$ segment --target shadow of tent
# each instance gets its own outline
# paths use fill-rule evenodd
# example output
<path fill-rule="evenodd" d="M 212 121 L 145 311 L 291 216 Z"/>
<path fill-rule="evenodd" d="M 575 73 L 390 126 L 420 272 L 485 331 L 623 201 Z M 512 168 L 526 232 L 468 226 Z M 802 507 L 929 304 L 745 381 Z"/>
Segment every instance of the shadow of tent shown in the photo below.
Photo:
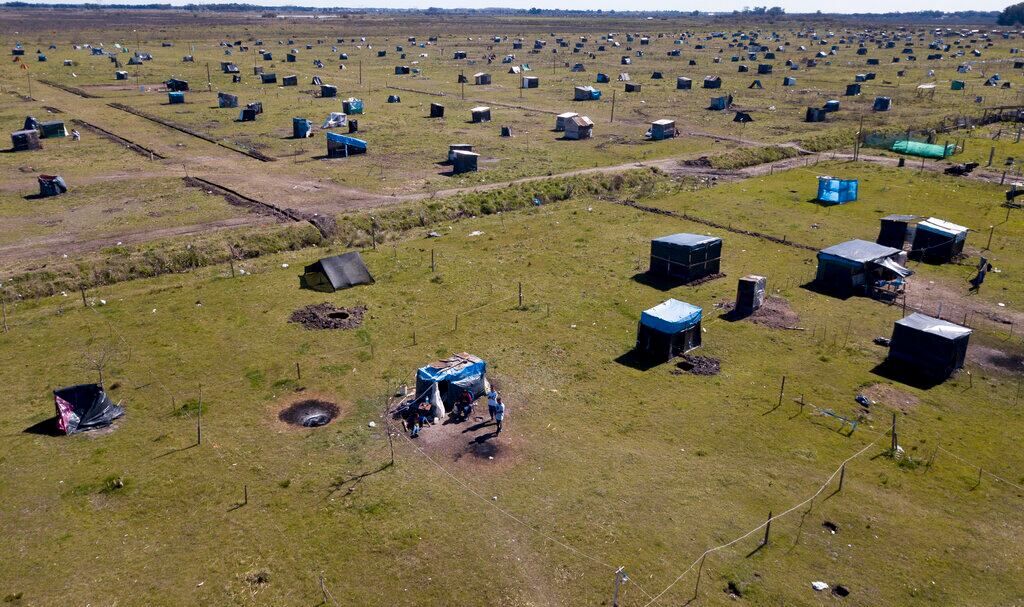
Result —
<path fill-rule="evenodd" d="M 651 274 L 648 272 L 640 272 L 632 276 L 632 280 L 638 283 L 664 292 L 677 288 L 687 283 L 681 279 Z"/>
<path fill-rule="evenodd" d="M 635 349 L 633 349 L 616 358 L 614 362 L 641 371 L 647 371 L 664 363 L 664 360 L 659 360 L 643 354 Z"/>
<path fill-rule="evenodd" d="M 888 360 L 885 360 L 874 367 L 871 371 L 871 373 L 880 377 L 923 390 L 928 390 L 944 382 L 945 379 L 929 375 L 923 374 L 915 370 Z"/>
<path fill-rule="evenodd" d="M 57 426 L 57 417 L 55 416 L 38 422 L 26 428 L 22 431 L 23 433 L 32 434 L 43 436 L 62 436 L 65 434 L 59 430 Z"/>
<path fill-rule="evenodd" d="M 851 293 L 840 293 L 826 288 L 815 280 L 812 280 L 799 286 L 800 288 L 817 294 L 839 299 L 844 301 L 849 299 L 854 295 Z"/>

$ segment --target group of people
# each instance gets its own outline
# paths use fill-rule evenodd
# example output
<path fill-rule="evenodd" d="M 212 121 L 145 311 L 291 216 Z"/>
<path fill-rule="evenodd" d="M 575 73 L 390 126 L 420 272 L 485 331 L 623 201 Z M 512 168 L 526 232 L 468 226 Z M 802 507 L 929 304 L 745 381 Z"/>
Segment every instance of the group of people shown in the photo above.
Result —
<path fill-rule="evenodd" d="M 423 426 L 430 423 L 434 416 L 433 411 L 433 405 L 425 398 L 410 405 L 406 419 L 410 432 L 410 437 L 416 438 Z M 500 394 L 492 387 L 487 394 L 489 419 L 496 425 L 495 435 L 502 433 L 506 412 L 505 405 Z M 467 421 L 472 414 L 474 399 L 471 393 L 467 391 L 462 393 L 453 407 L 452 413 L 453 421 Z"/>

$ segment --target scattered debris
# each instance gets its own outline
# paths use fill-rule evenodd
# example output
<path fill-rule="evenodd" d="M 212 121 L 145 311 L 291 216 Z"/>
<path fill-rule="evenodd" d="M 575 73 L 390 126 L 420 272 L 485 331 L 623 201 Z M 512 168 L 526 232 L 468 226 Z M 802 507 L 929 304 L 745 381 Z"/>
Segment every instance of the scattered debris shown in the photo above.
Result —
<path fill-rule="evenodd" d="M 873 343 L 880 346 L 885 347 L 889 347 L 891 340 L 890 338 L 880 336 L 873 339 Z"/>
<path fill-rule="evenodd" d="M 366 305 L 346 308 L 339 308 L 330 303 L 325 302 L 304 307 L 294 311 L 289 319 L 289 322 L 299 323 L 308 329 L 353 329 L 362 325 L 364 315 L 367 309 Z"/>
<path fill-rule="evenodd" d="M 676 364 L 677 369 L 672 370 L 673 374 L 681 374 L 685 372 L 701 376 L 711 376 L 720 374 L 720 362 L 717 358 L 694 355 L 684 355 L 681 361 Z"/>
<path fill-rule="evenodd" d="M 829 588 L 828 584 L 822 581 L 816 581 L 811 583 L 812 588 L 816 591 L 823 591 Z"/>
<path fill-rule="evenodd" d="M 827 530 L 832 534 L 836 534 L 838 530 L 838 526 L 834 523 L 827 520 L 823 522 L 823 527 Z"/>
<path fill-rule="evenodd" d="M 866 408 L 870 407 L 873 403 L 870 399 L 862 394 L 858 394 L 855 398 L 855 401 L 861 405 Z"/>

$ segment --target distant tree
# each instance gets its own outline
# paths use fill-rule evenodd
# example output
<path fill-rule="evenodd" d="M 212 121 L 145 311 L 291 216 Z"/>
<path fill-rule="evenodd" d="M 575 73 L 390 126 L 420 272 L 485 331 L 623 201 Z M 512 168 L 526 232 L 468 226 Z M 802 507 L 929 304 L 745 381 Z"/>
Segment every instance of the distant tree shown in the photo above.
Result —
<path fill-rule="evenodd" d="M 999 15 L 997 19 L 997 25 L 1011 26 L 1020 24 L 1024 24 L 1024 2 L 1006 7 Z"/>
<path fill-rule="evenodd" d="M 783 15 L 785 12 L 783 8 L 778 6 L 773 6 L 767 10 L 767 15 L 775 17 Z"/>

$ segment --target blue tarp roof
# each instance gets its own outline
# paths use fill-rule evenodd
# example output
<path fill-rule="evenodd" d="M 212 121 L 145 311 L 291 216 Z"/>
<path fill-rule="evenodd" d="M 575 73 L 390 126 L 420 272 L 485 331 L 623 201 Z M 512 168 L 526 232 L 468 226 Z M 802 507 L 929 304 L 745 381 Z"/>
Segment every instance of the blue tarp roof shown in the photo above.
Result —
<path fill-rule="evenodd" d="M 477 377 L 484 374 L 486 370 L 486 362 L 476 357 L 463 353 L 421 368 L 417 372 L 417 381 L 439 382 L 444 381 L 455 381 Z"/>
<path fill-rule="evenodd" d="M 702 314 L 702 308 L 674 299 L 670 299 L 643 312 L 640 320 L 641 324 L 664 333 L 674 334 L 693 326 L 701 320 Z"/>
<path fill-rule="evenodd" d="M 367 149 L 367 143 L 365 141 L 344 135 L 335 133 L 327 132 L 326 137 L 329 141 L 333 141 L 339 143 L 343 143 L 349 146 L 360 149 Z"/>
<path fill-rule="evenodd" d="M 686 246 L 695 246 L 721 240 L 720 238 L 711 236 L 686 233 L 679 233 L 654 239 L 653 241 L 670 244 Z"/>

